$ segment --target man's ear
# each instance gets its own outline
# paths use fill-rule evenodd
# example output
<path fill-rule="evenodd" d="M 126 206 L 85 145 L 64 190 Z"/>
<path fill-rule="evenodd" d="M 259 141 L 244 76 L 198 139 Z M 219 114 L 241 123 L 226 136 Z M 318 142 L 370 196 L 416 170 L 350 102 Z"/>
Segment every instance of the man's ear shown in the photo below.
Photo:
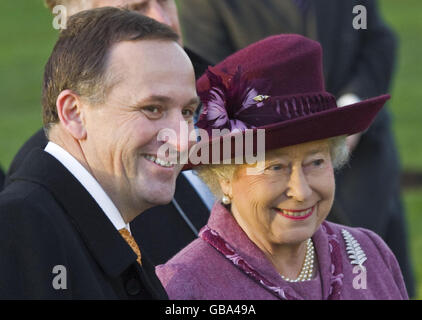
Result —
<path fill-rule="evenodd" d="M 85 126 L 83 110 L 81 100 L 77 94 L 70 90 L 63 90 L 59 95 L 56 101 L 56 105 L 59 119 L 61 124 L 75 139 L 80 140 L 85 139 L 87 134 Z"/>

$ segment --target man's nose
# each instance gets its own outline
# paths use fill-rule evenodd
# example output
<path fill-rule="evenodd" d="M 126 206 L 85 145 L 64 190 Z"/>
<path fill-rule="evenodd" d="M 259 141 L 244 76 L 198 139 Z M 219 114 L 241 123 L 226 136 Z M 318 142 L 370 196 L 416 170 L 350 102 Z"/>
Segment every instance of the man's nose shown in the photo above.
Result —
<path fill-rule="evenodd" d="M 304 202 L 307 198 L 311 196 L 312 190 L 308 182 L 301 166 L 292 168 L 290 179 L 288 185 L 287 196 L 294 199 L 299 202 Z"/>
<path fill-rule="evenodd" d="M 184 152 L 188 152 L 190 144 L 189 140 L 189 136 L 193 128 L 193 124 L 186 121 L 183 116 L 172 116 L 165 124 L 163 129 L 164 137 L 163 141 L 169 145 L 172 149 L 176 150 L 179 154 Z"/>
<path fill-rule="evenodd" d="M 158 2 L 159 1 L 153 0 L 155 1 L 151 1 L 150 7 L 149 9 L 148 16 L 160 22 L 170 26 L 171 27 L 173 27 L 172 22 L 169 16 L 166 11 Z"/>

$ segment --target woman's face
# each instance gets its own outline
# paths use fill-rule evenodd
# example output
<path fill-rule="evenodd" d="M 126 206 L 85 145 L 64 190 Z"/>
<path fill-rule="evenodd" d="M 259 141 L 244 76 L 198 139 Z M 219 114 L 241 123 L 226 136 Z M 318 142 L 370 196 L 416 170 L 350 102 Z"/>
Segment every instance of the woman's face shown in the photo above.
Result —
<path fill-rule="evenodd" d="M 335 189 L 334 175 L 330 153 L 329 140 L 320 140 L 283 148 L 267 153 L 264 168 L 255 175 L 248 175 L 246 165 L 239 168 L 231 182 L 222 185 L 224 192 L 232 197 L 232 213 L 241 227 L 258 246 L 265 245 L 297 244 L 312 236 L 322 222 L 327 216 L 332 206 Z"/>

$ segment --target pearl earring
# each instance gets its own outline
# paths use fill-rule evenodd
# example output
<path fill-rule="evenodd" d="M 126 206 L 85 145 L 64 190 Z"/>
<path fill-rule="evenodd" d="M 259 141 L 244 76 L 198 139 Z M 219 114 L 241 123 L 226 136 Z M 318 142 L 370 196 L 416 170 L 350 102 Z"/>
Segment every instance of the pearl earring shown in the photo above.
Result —
<path fill-rule="evenodd" d="M 225 195 L 223 195 L 222 199 L 222 203 L 226 205 L 230 204 L 231 202 L 231 200 L 229 196 Z"/>

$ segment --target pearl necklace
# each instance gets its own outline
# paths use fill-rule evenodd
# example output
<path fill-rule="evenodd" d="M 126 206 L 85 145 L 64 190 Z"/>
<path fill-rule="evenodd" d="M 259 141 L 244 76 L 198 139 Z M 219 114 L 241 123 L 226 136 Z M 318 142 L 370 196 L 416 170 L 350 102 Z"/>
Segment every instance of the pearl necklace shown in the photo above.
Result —
<path fill-rule="evenodd" d="M 291 279 L 287 278 L 280 274 L 281 278 L 286 281 L 291 282 L 299 282 L 308 281 L 312 279 L 314 262 L 314 247 L 311 239 L 310 237 L 307 241 L 307 248 L 304 263 L 302 267 L 301 271 L 299 275 L 296 279 Z"/>

